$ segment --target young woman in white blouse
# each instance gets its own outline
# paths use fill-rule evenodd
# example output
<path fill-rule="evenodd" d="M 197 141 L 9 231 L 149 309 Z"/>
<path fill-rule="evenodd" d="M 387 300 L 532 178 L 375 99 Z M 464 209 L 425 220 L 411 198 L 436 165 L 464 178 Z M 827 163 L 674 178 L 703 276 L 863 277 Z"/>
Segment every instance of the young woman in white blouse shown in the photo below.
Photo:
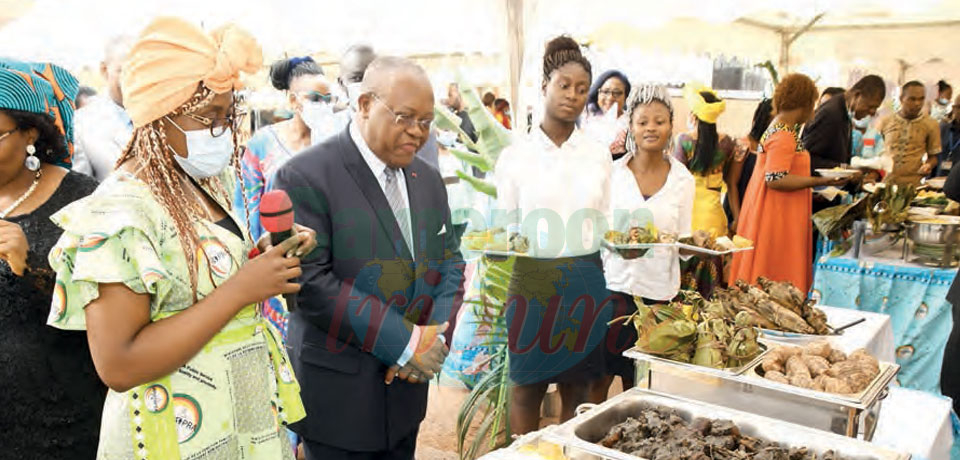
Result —
<path fill-rule="evenodd" d="M 644 84 L 634 88 L 625 104 L 629 123 L 626 141 L 627 155 L 614 162 L 611 183 L 611 205 L 613 217 L 613 229 L 626 233 L 632 227 L 646 227 L 650 222 L 659 232 L 685 236 L 690 234 L 695 192 L 695 179 L 685 166 L 669 154 L 672 131 L 673 110 L 667 90 L 660 85 Z M 678 293 L 680 286 L 680 272 L 679 255 L 677 248 L 657 248 L 649 251 L 642 257 L 628 260 L 605 249 L 603 253 L 604 270 L 608 288 L 616 300 L 613 316 L 618 317 L 636 312 L 635 297 L 643 298 L 645 303 L 665 302 L 673 299 Z M 621 375 L 625 389 L 634 386 L 634 368 L 631 360 L 622 356 L 622 352 L 636 343 L 637 335 L 633 326 L 616 323 L 610 327 L 605 345 L 607 376 L 593 386 L 591 399 L 596 402 L 604 401 L 614 375 Z"/>
<path fill-rule="evenodd" d="M 530 134 L 518 139 L 500 155 L 496 171 L 498 207 L 507 212 L 507 228 L 519 231 L 530 243 L 529 257 L 517 257 L 509 288 L 506 315 L 509 330 L 510 378 L 515 386 L 511 392 L 511 429 L 515 435 L 539 429 L 541 403 L 549 383 L 558 384 L 562 402 L 561 419 L 573 418 L 575 407 L 588 401 L 591 385 L 605 374 L 605 360 L 602 347 L 612 310 L 603 305 L 609 298 L 599 253 L 599 242 L 608 226 L 606 215 L 609 209 L 609 184 L 612 162 L 608 147 L 579 132 L 575 124 L 585 105 L 591 82 L 591 64 L 582 55 L 578 44 L 568 37 L 557 37 L 548 44 L 543 61 L 544 119 Z"/>

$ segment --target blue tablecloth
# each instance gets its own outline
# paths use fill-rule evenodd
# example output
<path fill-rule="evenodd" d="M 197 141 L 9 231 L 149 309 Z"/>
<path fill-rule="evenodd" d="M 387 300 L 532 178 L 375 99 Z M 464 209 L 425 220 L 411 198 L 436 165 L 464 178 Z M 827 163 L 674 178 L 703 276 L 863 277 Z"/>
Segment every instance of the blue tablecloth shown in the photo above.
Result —
<path fill-rule="evenodd" d="M 825 305 L 889 314 L 891 318 L 896 346 L 897 361 L 902 367 L 897 380 L 904 387 L 940 394 L 939 379 L 944 349 L 952 327 L 951 305 L 946 300 L 946 294 L 957 273 L 956 269 L 923 268 L 900 263 L 894 260 L 887 261 L 871 259 L 857 261 L 853 258 L 821 256 L 816 263 L 812 296 Z"/>

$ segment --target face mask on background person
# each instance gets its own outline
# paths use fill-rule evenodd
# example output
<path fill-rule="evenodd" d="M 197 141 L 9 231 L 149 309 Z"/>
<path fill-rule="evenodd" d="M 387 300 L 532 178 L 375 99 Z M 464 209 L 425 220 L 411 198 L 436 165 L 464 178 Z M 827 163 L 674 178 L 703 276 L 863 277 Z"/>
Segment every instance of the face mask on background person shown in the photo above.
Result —
<path fill-rule="evenodd" d="M 872 117 L 868 115 L 861 119 L 852 119 L 855 128 L 862 129 L 864 130 L 868 128 Z M 852 114 L 851 117 L 852 118 Z"/>
<path fill-rule="evenodd" d="M 358 110 L 358 100 L 361 93 L 361 85 L 360 81 L 355 83 L 350 83 L 345 86 L 351 109 L 355 111 Z"/>
<path fill-rule="evenodd" d="M 183 129 L 167 116 L 168 121 L 185 135 L 187 147 L 187 156 L 185 157 L 179 155 L 170 148 L 174 155 L 174 159 L 187 174 L 198 180 L 215 176 L 221 173 L 229 164 L 234 152 L 232 130 L 231 128 L 226 128 L 224 133 L 215 137 L 208 128 L 187 131 Z"/>
<path fill-rule="evenodd" d="M 334 114 L 332 104 L 321 102 L 303 102 L 300 115 L 305 124 L 311 129 L 311 145 L 315 145 L 336 133 L 338 124 Z"/>

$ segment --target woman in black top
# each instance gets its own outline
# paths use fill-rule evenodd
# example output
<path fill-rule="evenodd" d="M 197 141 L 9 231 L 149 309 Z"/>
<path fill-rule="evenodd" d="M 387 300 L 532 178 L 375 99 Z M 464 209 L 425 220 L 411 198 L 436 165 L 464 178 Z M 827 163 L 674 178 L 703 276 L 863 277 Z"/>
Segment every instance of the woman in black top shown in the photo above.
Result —
<path fill-rule="evenodd" d="M 96 456 L 101 411 L 106 390 L 97 375 L 91 359 L 85 333 L 59 330 L 46 326 L 52 298 L 57 292 L 54 275 L 46 258 L 62 232 L 48 218 L 64 206 L 93 192 L 97 185 L 96 180 L 55 165 L 69 162 L 72 107 L 77 88 L 75 79 L 63 70 L 53 66 L 0 61 L 0 382 L 4 383 L 0 396 L 0 459 L 92 459 Z"/>

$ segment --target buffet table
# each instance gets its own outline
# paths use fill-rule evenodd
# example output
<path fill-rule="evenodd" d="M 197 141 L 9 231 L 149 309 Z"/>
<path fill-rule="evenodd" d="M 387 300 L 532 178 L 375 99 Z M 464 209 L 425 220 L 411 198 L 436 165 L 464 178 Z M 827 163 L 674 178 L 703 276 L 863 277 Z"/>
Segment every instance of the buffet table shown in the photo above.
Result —
<path fill-rule="evenodd" d="M 920 391 L 891 386 L 883 403 L 871 444 L 900 452 L 910 453 L 914 459 L 948 460 L 953 442 L 953 425 L 951 419 L 951 403 L 944 398 Z M 889 315 L 834 307 L 819 306 L 827 315 L 829 324 L 836 327 L 864 317 L 865 321 L 844 331 L 841 335 L 828 338 L 831 345 L 847 352 L 863 347 L 880 360 L 894 360 L 894 329 Z M 561 428 L 553 426 L 519 439 L 511 448 L 493 452 L 483 458 L 488 460 L 555 459 L 558 451 L 541 442 L 543 438 L 556 439 Z M 776 339 L 787 343 L 791 340 Z M 540 448 L 534 448 L 539 442 Z"/>
<path fill-rule="evenodd" d="M 900 261 L 900 245 L 887 251 L 856 259 L 847 254 L 837 257 L 823 256 L 816 262 L 812 295 L 821 304 L 844 308 L 890 315 L 894 337 L 896 361 L 902 367 L 897 380 L 901 386 L 924 391 L 939 395 L 939 378 L 944 348 L 952 327 L 951 305 L 946 301 L 946 295 L 958 269 L 932 268 Z"/>

